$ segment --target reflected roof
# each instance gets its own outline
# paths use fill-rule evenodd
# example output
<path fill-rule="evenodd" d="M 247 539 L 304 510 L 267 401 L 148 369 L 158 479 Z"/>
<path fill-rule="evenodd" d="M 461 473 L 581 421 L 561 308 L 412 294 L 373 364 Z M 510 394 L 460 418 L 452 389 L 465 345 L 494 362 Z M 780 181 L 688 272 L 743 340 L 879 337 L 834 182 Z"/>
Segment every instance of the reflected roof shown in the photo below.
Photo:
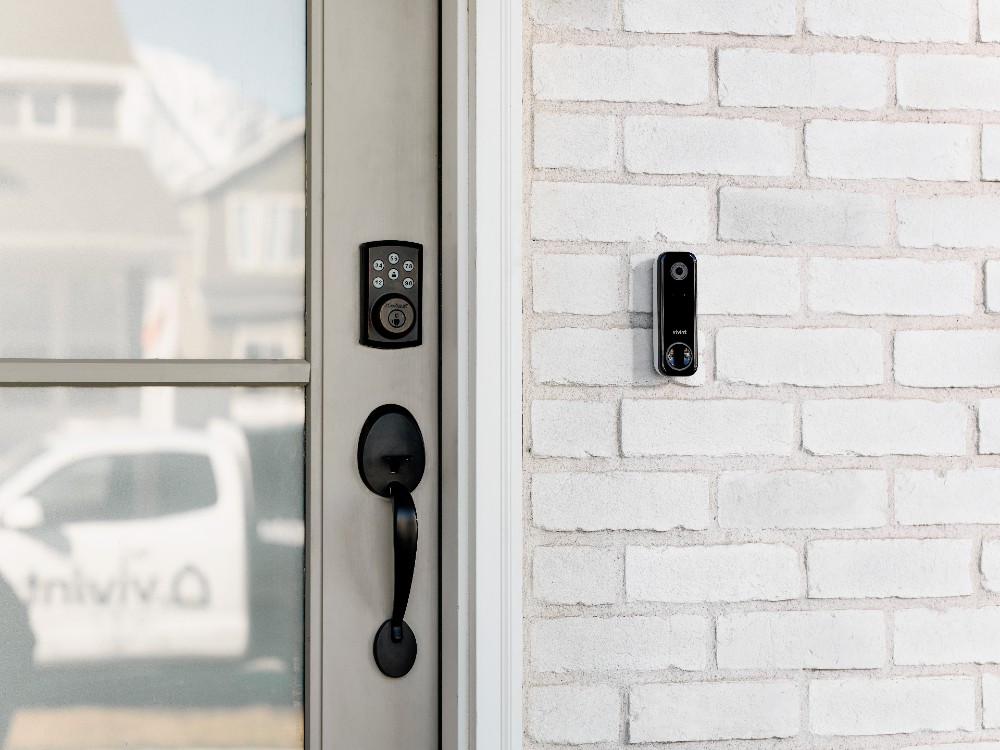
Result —
<path fill-rule="evenodd" d="M 20 58 L 55 59 L 120 64 L 132 62 L 126 35 L 115 0 L 0 0 L 0 58 Z"/>
<path fill-rule="evenodd" d="M 87 235 L 176 236 L 182 232 L 175 203 L 155 178 L 143 153 L 133 148 L 111 145 L 95 145 L 70 141 L 11 139 L 0 142 L 0 234 L 60 234 L 71 244 L 77 233 L 83 242 Z"/>

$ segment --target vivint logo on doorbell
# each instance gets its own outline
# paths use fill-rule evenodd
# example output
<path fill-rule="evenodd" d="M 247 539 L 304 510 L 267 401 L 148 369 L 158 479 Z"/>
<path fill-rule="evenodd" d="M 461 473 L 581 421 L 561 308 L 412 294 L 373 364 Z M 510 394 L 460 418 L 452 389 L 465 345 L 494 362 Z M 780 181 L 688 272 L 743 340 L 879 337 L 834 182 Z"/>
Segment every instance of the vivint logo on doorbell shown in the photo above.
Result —
<path fill-rule="evenodd" d="M 660 374 L 677 377 L 692 376 L 698 369 L 696 275 L 697 266 L 695 255 L 687 252 L 665 252 L 657 257 L 653 265 L 653 342 L 655 367 Z"/>

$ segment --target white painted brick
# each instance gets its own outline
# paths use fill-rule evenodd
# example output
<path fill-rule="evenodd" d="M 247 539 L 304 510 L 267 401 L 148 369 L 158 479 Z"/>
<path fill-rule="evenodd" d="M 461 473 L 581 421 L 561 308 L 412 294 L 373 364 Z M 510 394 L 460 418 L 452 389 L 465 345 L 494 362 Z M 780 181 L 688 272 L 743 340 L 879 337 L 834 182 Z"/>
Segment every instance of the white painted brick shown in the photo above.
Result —
<path fill-rule="evenodd" d="M 531 0 L 531 17 L 538 25 L 598 30 L 610 30 L 613 19 L 613 11 L 612 0 Z"/>
<path fill-rule="evenodd" d="M 975 728 L 975 680 L 970 677 L 918 677 L 875 680 L 864 678 L 811 681 L 809 689 L 810 731 L 820 735 L 870 735 L 899 734 L 923 731 L 971 730 Z"/>
<path fill-rule="evenodd" d="M 785 316 L 795 314 L 800 304 L 799 262 L 793 258 L 746 256 L 720 256 L 698 255 L 698 315 L 732 315 L 747 314 Z M 652 312 L 652 256 L 634 256 L 630 292 L 630 310 L 641 312 Z"/>
<path fill-rule="evenodd" d="M 816 258 L 809 262 L 808 307 L 815 312 L 837 312 L 855 315 L 959 315 L 972 313 L 976 274 L 970 265 L 959 262 L 933 262 L 904 259 L 850 259 Z"/>
<path fill-rule="evenodd" d="M 597 170 L 609 170 L 615 168 L 617 157 L 616 124 L 613 116 L 539 112 L 534 115 L 534 165 L 540 168 L 567 168 Z"/>
<path fill-rule="evenodd" d="M 902 400 L 855 399 L 851 400 L 830 400 L 806 402 L 803 406 L 803 448 L 814 455 L 859 455 L 863 456 L 902 455 L 925 455 L 956 456 L 965 454 L 966 408 L 960 403 L 943 403 L 921 400 Z"/>
<path fill-rule="evenodd" d="M 973 132 L 970 126 L 947 124 L 818 121 L 809 122 L 806 127 L 806 159 L 809 175 L 814 177 L 853 179 L 887 178 L 966 181 L 971 180 L 972 168 Z"/>
<path fill-rule="evenodd" d="M 719 51 L 719 98 L 722 106 L 789 107 L 835 107 L 868 110 L 884 107 L 887 98 L 886 61 L 881 55 L 823 53 L 805 54 L 777 51 L 746 49 L 724 49 Z"/>
<path fill-rule="evenodd" d="M 718 519 L 722 528 L 804 528 L 808 529 L 867 528 L 883 526 L 887 522 L 888 484 L 884 472 L 871 470 L 838 470 L 822 472 L 788 470 L 765 472 L 724 472 L 720 477 L 718 491 Z"/>
<path fill-rule="evenodd" d="M 902 198 L 896 202 L 899 221 L 899 241 L 902 246 L 923 248 L 936 247 L 950 247 L 989 248 L 1000 245 L 1000 198 L 988 196 L 966 197 L 943 196 L 932 198 Z"/>
<path fill-rule="evenodd" d="M 989 591 L 996 592 L 1000 592 L 1000 541 L 996 540 L 988 540 L 983 542 L 981 565 L 981 580 L 983 588 Z"/>
<path fill-rule="evenodd" d="M 867 540 L 820 540 L 807 543 L 806 556 L 809 598 L 905 598 L 962 596 L 973 593 L 969 570 L 973 554 L 973 543 L 968 540 L 871 539 Z"/>
<path fill-rule="evenodd" d="M 1000 0 L 978 0 L 979 10 L 979 17 L 980 37 L 981 41 L 1000 41 Z"/>
<path fill-rule="evenodd" d="M 890 42 L 968 42 L 972 8 L 966 0 L 806 0 L 806 27 L 811 34 L 841 37 L 859 37 Z"/>
<path fill-rule="evenodd" d="M 538 331 L 532 336 L 532 369 L 535 382 L 559 384 L 608 385 L 641 385 L 659 383 L 665 380 L 656 374 L 652 361 L 652 332 L 648 329 L 591 329 L 564 328 Z"/>
<path fill-rule="evenodd" d="M 1000 261 L 994 260 L 986 261 L 985 267 L 986 285 L 985 298 L 987 312 L 1000 312 Z"/>
<path fill-rule="evenodd" d="M 623 589 L 623 562 L 615 549 L 600 547 L 568 546 L 535 547 L 533 565 L 533 590 L 536 598 L 551 603 L 596 605 L 614 603 L 619 600 Z"/>
<path fill-rule="evenodd" d="M 937 744 L 933 745 L 933 750 L 1000 750 L 1000 742 L 971 742 L 969 743 L 959 743 Z M 901 749 L 903 750 L 928 750 L 928 745 L 922 745 L 918 746 L 908 746 Z"/>
<path fill-rule="evenodd" d="M 627 547 L 625 568 L 626 594 L 628 601 L 680 602 L 739 601 L 757 600 L 774 601 L 793 599 L 799 595 L 801 581 L 798 553 L 791 547 L 783 545 L 746 544 L 734 545 L 678 547 Z"/>
<path fill-rule="evenodd" d="M 912 54 L 900 56 L 897 63 L 897 100 L 901 107 L 915 109 L 963 109 L 1000 110 L 1000 59 L 993 57 L 981 57 L 969 55 L 925 55 Z"/>
<path fill-rule="evenodd" d="M 692 173 L 705 174 L 779 176 L 792 175 L 796 166 L 798 134 L 794 128 L 784 124 L 751 119 L 729 120 L 707 117 L 682 117 L 637 116 L 625 118 L 624 151 L 626 169 L 633 173 L 678 174 Z"/>
<path fill-rule="evenodd" d="M 755 739 L 795 736 L 800 730 L 798 687 L 793 681 L 770 681 L 766 682 L 730 682 L 638 685 L 631 688 L 629 698 L 629 742 L 683 742 L 704 740 Z"/>
<path fill-rule="evenodd" d="M 994 674 L 984 674 L 982 680 L 983 689 L 984 721 L 984 727 L 988 729 L 1000 728 L 1000 675 Z"/>
<path fill-rule="evenodd" d="M 709 621 L 704 617 L 692 615 L 675 615 L 668 617 L 572 617 L 535 620 L 531 626 L 531 648 L 533 668 L 541 672 L 607 671 L 619 670 L 648 671 L 674 667 L 685 670 L 701 670 L 707 668 Z"/>
<path fill-rule="evenodd" d="M 983 126 L 982 137 L 982 176 L 984 180 L 995 181 L 1000 181 L 1000 125 L 992 125 L 988 124 Z M 1000 1 L 997 6 L 1000 7 Z"/>
<path fill-rule="evenodd" d="M 881 196 L 872 194 L 778 188 L 755 189 L 730 187 L 720 189 L 720 239 L 780 245 L 801 244 L 815 244 L 860 247 L 881 245 L 885 240 L 887 216 L 885 201 Z"/>
<path fill-rule="evenodd" d="M 709 194 L 705 188 L 681 186 L 652 186 L 535 182 L 532 187 L 531 214 L 531 232 L 534 239 L 553 240 L 584 240 L 610 242 L 664 239 L 675 242 L 706 242 L 709 232 Z"/>
<path fill-rule="evenodd" d="M 1000 524 L 1000 468 L 977 468 L 946 471 L 924 470 L 897 470 L 895 477 L 894 500 L 897 523 L 912 525 L 956 524 Z"/>
<path fill-rule="evenodd" d="M 687 0 L 624 0 L 624 28 L 628 31 L 663 33 L 731 33 L 745 35 L 773 35 L 790 36 L 796 32 L 796 12 L 794 0 L 700 0 L 694 3 Z"/>
<path fill-rule="evenodd" d="M 531 453 L 538 456 L 554 456 L 584 458 L 592 456 L 607 457 L 617 455 L 617 403 L 534 400 L 531 407 L 532 439 Z"/>
<path fill-rule="evenodd" d="M 547 312 L 598 315 L 620 312 L 624 310 L 624 274 L 621 259 L 615 256 L 549 254 L 536 256 L 533 263 L 533 302 L 535 312 Z"/>
<path fill-rule="evenodd" d="M 882 667 L 885 661 L 885 622 L 882 612 L 845 610 L 834 612 L 757 612 L 720 615 L 717 625 L 717 658 L 720 669 L 864 669 Z"/>
<path fill-rule="evenodd" d="M 979 431 L 979 440 L 978 449 L 980 454 L 1000 454 L 1000 399 L 985 399 L 980 402 L 978 419 Z"/>
<path fill-rule="evenodd" d="M 928 331 L 903 331 L 895 333 L 894 350 L 894 372 L 896 381 L 905 385 L 924 387 L 988 387 L 1000 385 L 1000 332 L 979 330 L 932 330 Z M 959 352 L 958 366 L 941 367 L 940 356 L 942 352 Z"/>
<path fill-rule="evenodd" d="M 625 399 L 622 408 L 622 445 L 625 456 L 684 455 L 790 455 L 792 448 L 792 405 L 758 400 L 681 401 L 677 400 L 633 400 Z"/>
<path fill-rule="evenodd" d="M 806 386 L 869 385 L 882 383 L 884 379 L 882 338 L 877 331 L 870 329 L 845 329 L 724 328 L 717 331 L 715 346 L 716 376 L 719 381 L 760 385 L 787 384 Z"/>
<path fill-rule="evenodd" d="M 900 610 L 895 613 L 894 644 L 894 663 L 898 665 L 936 665 L 966 663 L 1000 663 L 1000 606 L 974 609 L 947 609 L 942 611 L 927 609 Z"/>
<path fill-rule="evenodd" d="M 585 744 L 616 741 L 620 731 L 621 696 L 618 688 L 610 685 L 552 685 L 529 688 L 527 695 L 527 732 L 530 738 L 538 742 L 560 744 Z"/>
<path fill-rule="evenodd" d="M 665 531 L 677 528 L 700 530 L 708 528 L 711 517 L 709 494 L 711 480 L 709 476 L 692 473 L 647 473 L 633 472 L 585 473 L 569 473 L 535 474 L 532 479 L 532 495 L 533 518 L 535 525 L 543 529 L 569 531 L 625 530 L 646 530 Z"/>
<path fill-rule="evenodd" d="M 539 44 L 534 46 L 533 65 L 535 97 L 542 100 L 614 101 L 659 102 L 682 104 L 694 104 L 706 101 L 708 93 L 708 50 L 695 47 L 618 47 L 547 44 Z"/>

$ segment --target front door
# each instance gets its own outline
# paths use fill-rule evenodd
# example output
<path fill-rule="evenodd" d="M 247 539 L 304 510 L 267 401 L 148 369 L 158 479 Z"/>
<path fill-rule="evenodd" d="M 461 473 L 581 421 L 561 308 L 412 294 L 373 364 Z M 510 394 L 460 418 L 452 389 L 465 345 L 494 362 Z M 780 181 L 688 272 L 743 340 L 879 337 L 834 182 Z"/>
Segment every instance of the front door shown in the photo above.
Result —
<path fill-rule="evenodd" d="M 0 0 L 0 407 L 0 746 L 8 748 L 431 748 L 439 746 L 439 371 L 438 10 L 436 0 Z"/>

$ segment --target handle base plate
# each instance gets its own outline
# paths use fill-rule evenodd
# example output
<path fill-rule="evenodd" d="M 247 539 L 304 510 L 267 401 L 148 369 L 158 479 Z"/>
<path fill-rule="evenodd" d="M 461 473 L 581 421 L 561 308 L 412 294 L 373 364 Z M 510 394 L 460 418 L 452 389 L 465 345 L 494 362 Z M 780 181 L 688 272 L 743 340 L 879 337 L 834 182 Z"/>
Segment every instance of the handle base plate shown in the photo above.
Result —
<path fill-rule="evenodd" d="M 414 633 L 404 620 L 402 627 L 402 638 L 400 642 L 393 642 L 391 620 L 386 620 L 380 627 L 376 633 L 373 645 L 373 653 L 376 664 L 381 672 L 388 677 L 397 678 L 405 676 L 412 668 L 415 662 L 417 654 L 417 643 Z"/>

